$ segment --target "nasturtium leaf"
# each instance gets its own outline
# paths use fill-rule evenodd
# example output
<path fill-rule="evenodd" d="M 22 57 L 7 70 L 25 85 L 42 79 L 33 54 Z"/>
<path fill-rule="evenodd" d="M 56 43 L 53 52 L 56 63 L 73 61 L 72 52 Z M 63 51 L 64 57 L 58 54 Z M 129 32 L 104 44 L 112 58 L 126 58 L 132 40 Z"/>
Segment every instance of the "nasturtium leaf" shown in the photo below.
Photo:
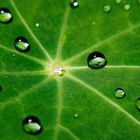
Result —
<path fill-rule="evenodd" d="M 75 1 L 67 0 L 0 0 L 0 9 L 7 8 L 11 16 L 8 23 L 6 15 L 0 12 L 0 128 L 0 138 L 3 140 L 95 140 L 136 140 L 140 139 L 140 113 L 139 109 L 140 87 L 140 7 L 139 0 L 77 0 Z M 88 56 L 94 52 L 99 52 L 103 53 L 107 62 L 101 69 L 93 69 L 89 68 L 87 61 Z M 42 130 L 36 135 L 28 134 L 36 132 L 39 127 L 34 125 L 26 126 L 26 131 L 23 125 L 24 119 L 30 116 L 36 116 L 41 123 Z M 122 88 L 125 92 L 125 98 L 118 99 L 114 95 L 117 88 Z M 20 37 L 23 37 L 27 40 L 16 44 L 15 40 Z M 31 48 L 25 52 L 26 45 Z M 79 4 L 73 8 L 72 3 Z M 116 95 L 120 97 L 120 93 Z"/>

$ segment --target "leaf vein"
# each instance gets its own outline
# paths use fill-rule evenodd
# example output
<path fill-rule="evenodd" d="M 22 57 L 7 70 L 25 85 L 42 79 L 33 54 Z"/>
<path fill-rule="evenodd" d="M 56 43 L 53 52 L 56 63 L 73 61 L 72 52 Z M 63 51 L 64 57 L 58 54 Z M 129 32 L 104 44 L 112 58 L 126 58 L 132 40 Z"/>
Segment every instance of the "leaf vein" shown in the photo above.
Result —
<path fill-rule="evenodd" d="M 87 53 L 88 53 L 94 49 L 97 48 L 106 43 L 109 42 L 109 41 L 121 36 L 130 31 L 134 29 L 135 28 L 140 26 L 140 22 L 139 24 L 136 24 L 130 27 L 131 28 L 126 28 L 125 30 L 117 32 L 117 33 L 99 42 L 98 42 L 92 46 L 87 49 L 86 49 L 75 55 L 71 57 L 64 61 L 65 65 L 66 64 L 73 62 L 73 61 L 78 59 L 80 57 L 86 54 Z"/>
<path fill-rule="evenodd" d="M 38 45 L 42 51 L 47 57 L 50 61 L 51 63 L 53 61 L 51 57 L 47 51 L 44 47 L 40 42 L 33 32 L 32 31 L 23 17 L 17 7 L 13 0 L 9 0 L 12 5 L 14 8 L 16 13 L 22 22 L 24 26 L 25 26 L 27 30 L 35 41 Z"/>
<path fill-rule="evenodd" d="M 112 101 L 107 97 L 101 93 L 101 92 L 94 88 L 89 85 L 83 81 L 78 78 L 75 78 L 77 77 L 70 75 L 72 74 L 67 74 L 66 76 L 72 80 L 78 83 L 89 90 L 93 92 L 98 96 L 100 97 L 105 101 L 113 106 L 119 111 L 123 113 L 123 114 L 127 116 L 127 118 L 131 120 L 136 123 L 139 127 L 140 125 L 140 121 L 133 116 L 128 112 L 125 110 L 120 106 L 114 102 Z"/>
<path fill-rule="evenodd" d="M 76 140 L 80 140 L 80 138 L 76 136 L 73 132 L 70 132 L 72 131 L 67 128 L 61 125 L 59 127 L 66 132 L 73 138 Z"/>

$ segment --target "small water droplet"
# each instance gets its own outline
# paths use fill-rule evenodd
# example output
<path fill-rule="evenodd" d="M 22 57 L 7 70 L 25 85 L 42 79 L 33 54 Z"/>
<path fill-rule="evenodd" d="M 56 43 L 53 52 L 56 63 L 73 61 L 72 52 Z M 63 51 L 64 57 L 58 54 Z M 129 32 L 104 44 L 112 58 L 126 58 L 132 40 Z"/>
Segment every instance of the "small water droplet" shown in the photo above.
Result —
<path fill-rule="evenodd" d="M 23 128 L 26 133 L 33 135 L 39 134 L 42 130 L 42 127 L 40 121 L 37 117 L 33 116 L 29 116 L 25 118 L 23 122 Z"/>
<path fill-rule="evenodd" d="M 12 56 L 15 57 L 17 55 L 14 53 L 12 53 Z"/>
<path fill-rule="evenodd" d="M 76 8 L 79 7 L 79 2 L 76 0 L 72 0 L 70 4 L 72 8 Z"/>
<path fill-rule="evenodd" d="M 124 9 L 125 11 L 129 11 L 131 9 L 131 5 L 129 4 L 124 4 Z"/>
<path fill-rule="evenodd" d="M 121 4 L 122 2 L 122 0 L 115 0 L 116 5 L 117 4 Z"/>
<path fill-rule="evenodd" d="M 39 23 L 35 23 L 35 27 L 39 28 L 38 27 L 41 25 Z"/>
<path fill-rule="evenodd" d="M 74 115 L 74 118 L 78 118 L 79 116 L 78 112 L 77 114 L 76 112 Z"/>
<path fill-rule="evenodd" d="M 0 22 L 3 23 L 10 23 L 12 21 L 13 17 L 10 11 L 6 8 L 0 8 Z"/>
<path fill-rule="evenodd" d="M 17 39 L 16 37 L 14 44 L 16 49 L 21 52 L 25 52 L 29 51 L 30 48 L 28 40 L 24 37 L 18 37 Z"/>
<path fill-rule="evenodd" d="M 107 4 L 108 5 L 104 5 L 103 9 L 105 13 L 107 13 L 111 11 L 111 6 Z"/>
<path fill-rule="evenodd" d="M 102 53 L 98 52 L 93 52 L 88 56 L 87 60 L 88 66 L 93 69 L 100 69 L 104 67 L 106 67 L 104 66 L 108 63 L 107 62 L 104 55 Z"/>
<path fill-rule="evenodd" d="M 54 71 L 57 75 L 62 76 L 64 75 L 65 71 L 63 68 L 59 67 L 54 70 Z"/>
<path fill-rule="evenodd" d="M 119 99 L 121 99 L 125 97 L 126 95 L 125 91 L 121 88 L 117 88 L 115 91 L 114 96 Z"/>

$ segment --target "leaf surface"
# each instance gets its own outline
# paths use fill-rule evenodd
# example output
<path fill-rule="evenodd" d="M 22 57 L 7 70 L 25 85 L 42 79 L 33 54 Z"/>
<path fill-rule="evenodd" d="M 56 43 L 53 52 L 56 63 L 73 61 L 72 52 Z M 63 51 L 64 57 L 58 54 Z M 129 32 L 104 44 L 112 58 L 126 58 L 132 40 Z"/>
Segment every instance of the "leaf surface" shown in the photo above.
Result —
<path fill-rule="evenodd" d="M 140 96 L 140 32 L 140 20 L 139 16 L 140 10 L 140 6 L 136 0 L 131 1 L 124 0 L 121 4 L 117 5 L 114 0 L 79 0 L 79 8 L 71 8 L 68 0 L 19 0 L 1 0 L 0 5 L 9 9 L 13 16 L 12 22 L 8 24 L 0 24 L 0 84 L 2 88 L 0 95 L 0 137 L 5 140 L 10 140 L 12 139 L 19 140 L 91 140 L 95 139 L 102 140 L 119 140 L 123 139 L 136 140 L 140 139 L 139 131 L 140 129 L 140 112 L 136 109 L 135 104 L 136 99 Z M 22 123 L 25 117 L 30 115 L 34 115 L 38 117 L 43 127 L 43 131 L 38 135 L 33 136 L 23 132 Z M 103 53 L 107 60 L 107 64 L 104 68 L 97 70 L 90 69 L 87 65 L 87 56 L 94 51 L 98 51 Z M 14 41 L 18 36 L 23 36 L 27 38 L 30 44 L 31 50 L 25 53 L 17 51 L 14 46 Z M 126 97 L 122 99 L 115 99 L 114 94 L 116 88 L 123 88 L 126 93 Z M 62 77 L 54 73 L 58 65 L 64 69 L 64 74 Z M 102 8 L 107 4 L 111 5 L 111 11 L 106 14 Z M 132 6 L 129 11 L 125 10 L 124 5 L 128 3 Z M 39 23 L 39 27 L 35 26 Z"/>

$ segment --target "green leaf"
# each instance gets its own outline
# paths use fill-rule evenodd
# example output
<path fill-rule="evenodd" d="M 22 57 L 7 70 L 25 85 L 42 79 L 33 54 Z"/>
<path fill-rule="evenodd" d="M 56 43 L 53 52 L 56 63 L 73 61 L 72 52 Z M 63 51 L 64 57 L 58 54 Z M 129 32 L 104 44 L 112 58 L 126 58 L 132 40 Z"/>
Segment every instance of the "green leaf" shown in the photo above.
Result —
<path fill-rule="evenodd" d="M 12 22 L 6 24 L 0 23 L 0 85 L 2 88 L 0 92 L 0 138 L 4 140 L 93 140 L 118 140 L 123 139 L 136 140 L 140 139 L 139 131 L 140 129 L 140 113 L 134 104 L 140 95 L 140 16 L 140 6 L 136 0 L 122 0 L 121 4 L 116 4 L 114 0 L 79 0 L 79 7 L 72 9 L 68 0 L 0 0 L 0 6 L 8 8 L 11 12 L 13 16 Z M 31 135 L 24 132 L 22 124 L 24 119 L 31 115 L 36 116 L 40 121 L 43 128 L 40 134 L 36 135 Z M 107 65 L 104 68 L 95 70 L 88 68 L 87 62 L 87 58 L 94 50 L 103 53 L 107 61 Z M 27 52 L 20 52 L 14 48 L 14 43 L 15 39 L 21 36 L 25 37 L 29 42 L 31 49 Z M 121 99 L 114 98 L 114 94 L 117 88 L 122 88 L 127 96 Z"/>

